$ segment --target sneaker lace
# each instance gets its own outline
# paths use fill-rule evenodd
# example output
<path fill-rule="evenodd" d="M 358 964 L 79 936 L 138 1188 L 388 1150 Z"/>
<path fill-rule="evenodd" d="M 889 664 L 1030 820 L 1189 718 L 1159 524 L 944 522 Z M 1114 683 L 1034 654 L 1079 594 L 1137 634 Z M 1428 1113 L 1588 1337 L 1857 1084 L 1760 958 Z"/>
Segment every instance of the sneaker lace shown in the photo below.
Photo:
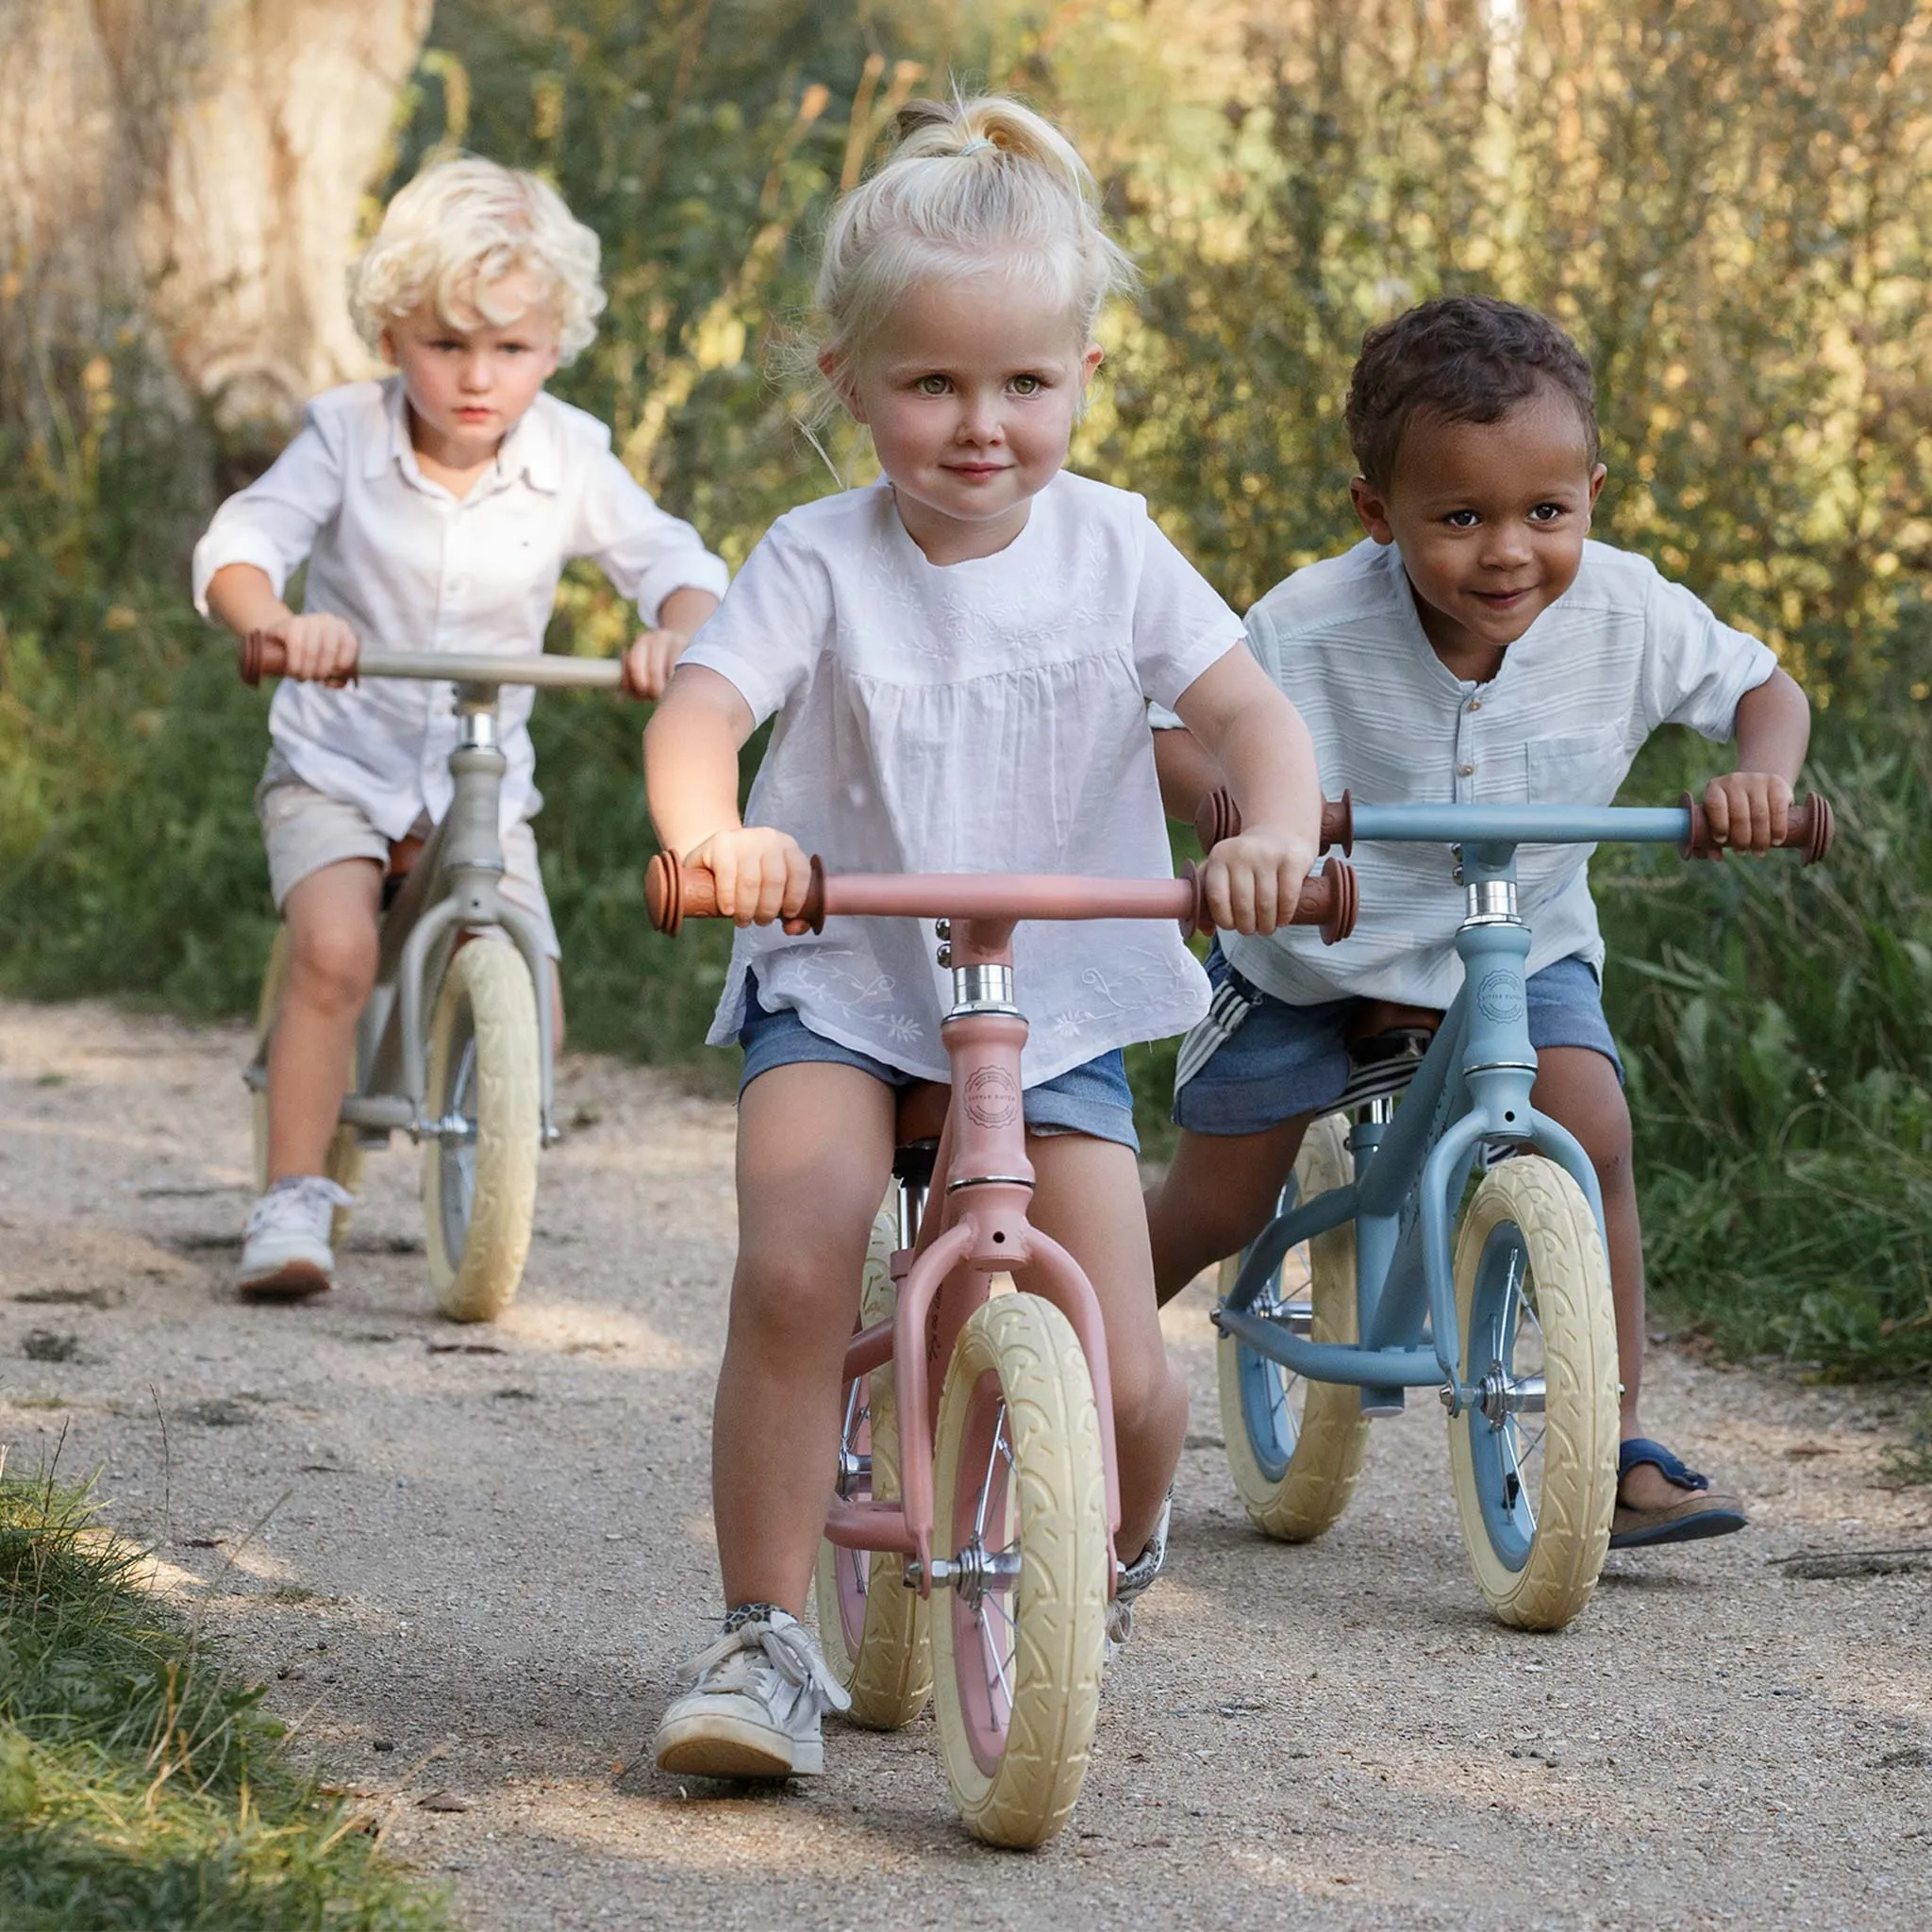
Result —
<path fill-rule="evenodd" d="M 724 1633 L 685 1667 L 686 1679 L 709 1690 L 746 1691 L 768 1702 L 780 1684 L 790 1687 L 793 1703 L 801 1695 L 812 1695 L 820 1711 L 850 1709 L 851 1697 L 833 1676 L 807 1628 L 787 1612 L 749 1622 Z"/>
<path fill-rule="evenodd" d="M 287 1231 L 326 1235 L 334 1209 L 353 1206 L 354 1197 L 339 1184 L 324 1176 L 305 1175 L 275 1182 L 256 1203 L 250 1214 L 245 1234 L 251 1239 L 258 1234 Z"/>

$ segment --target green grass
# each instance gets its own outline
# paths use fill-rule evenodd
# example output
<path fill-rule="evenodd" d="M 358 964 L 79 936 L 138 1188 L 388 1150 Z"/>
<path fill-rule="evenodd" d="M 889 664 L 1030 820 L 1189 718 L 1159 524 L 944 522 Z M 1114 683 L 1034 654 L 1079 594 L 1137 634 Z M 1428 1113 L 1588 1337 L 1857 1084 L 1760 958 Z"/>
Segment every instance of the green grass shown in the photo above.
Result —
<path fill-rule="evenodd" d="M 1851 724 L 1824 714 L 1809 778 L 1838 805 L 1840 841 L 1825 867 L 1804 871 L 1789 857 L 1690 867 L 1660 848 L 1607 849 L 1595 863 L 1597 893 L 1611 948 L 1606 1002 L 1628 1065 L 1648 1257 L 1658 1300 L 1735 1354 L 1774 1353 L 1841 1375 L 1926 1373 L 1932 1357 L 1932 1041 L 1924 1021 L 1932 998 L 1932 827 L 1923 804 L 1932 778 L 1932 727 L 1919 704 Z M 1710 766 L 1710 754 L 1663 741 L 1648 755 L 1628 792 L 1651 800 L 1674 794 L 1679 777 Z"/>
<path fill-rule="evenodd" d="M 139 1554 L 98 1528 L 85 1498 L 49 1484 L 0 1476 L 0 1922 L 11 1932 L 436 1932 L 451 1924 L 441 1899 L 389 1865 L 353 1816 L 295 1773 L 284 1758 L 281 1724 L 259 1707 L 260 1691 L 236 1683 L 178 1616 L 135 1583 Z"/>

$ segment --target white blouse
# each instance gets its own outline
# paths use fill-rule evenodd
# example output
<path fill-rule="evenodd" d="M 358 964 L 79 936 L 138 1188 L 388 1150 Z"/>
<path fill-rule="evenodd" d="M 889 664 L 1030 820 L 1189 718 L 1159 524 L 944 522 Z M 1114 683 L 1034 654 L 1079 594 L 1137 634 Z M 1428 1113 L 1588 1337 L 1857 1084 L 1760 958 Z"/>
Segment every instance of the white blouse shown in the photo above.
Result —
<path fill-rule="evenodd" d="M 783 828 L 835 872 L 1020 872 L 1161 878 L 1173 871 L 1146 718 L 1149 698 L 1168 706 L 1244 636 L 1239 620 L 1152 523 L 1142 498 L 1061 472 L 1034 500 L 1023 532 L 997 555 L 941 567 L 930 563 L 904 528 L 889 484 L 843 492 L 791 511 L 773 525 L 682 660 L 726 676 L 759 720 L 779 717 L 747 805 L 746 823 Z M 926 922 L 830 919 L 822 935 L 787 936 L 777 924 L 741 930 L 709 1041 L 728 1043 L 741 1024 L 747 971 L 767 1011 L 792 1008 L 814 1031 L 922 1078 L 949 1077 L 939 1027 L 951 997 Z M 1022 1079 L 1034 1086 L 1112 1048 L 1184 1031 L 1207 1008 L 1207 979 L 1169 921 L 1022 924 L 1015 935 L 1016 999 L 1031 1024 Z"/>
<path fill-rule="evenodd" d="M 409 439 L 400 377 L 337 388 L 312 400 L 296 439 L 262 477 L 223 504 L 193 553 L 193 598 L 206 616 L 208 583 L 224 565 L 245 562 L 263 570 L 278 593 L 306 558 L 305 609 L 341 616 L 369 650 L 527 655 L 541 652 L 564 562 L 591 557 L 648 622 L 679 587 L 724 592 L 729 574 L 689 525 L 660 510 L 612 453 L 605 425 L 542 392 L 503 441 L 494 465 L 461 500 L 420 472 Z M 318 683 L 284 680 L 270 710 L 274 746 L 306 783 L 362 808 L 384 835 L 400 839 L 424 814 L 440 821 L 453 797 L 448 764 L 457 731 L 452 685 L 375 679 L 337 691 Z M 527 722 L 534 699 L 528 687 L 501 691 L 502 741 L 508 762 L 501 801 L 504 830 L 538 808 Z"/>

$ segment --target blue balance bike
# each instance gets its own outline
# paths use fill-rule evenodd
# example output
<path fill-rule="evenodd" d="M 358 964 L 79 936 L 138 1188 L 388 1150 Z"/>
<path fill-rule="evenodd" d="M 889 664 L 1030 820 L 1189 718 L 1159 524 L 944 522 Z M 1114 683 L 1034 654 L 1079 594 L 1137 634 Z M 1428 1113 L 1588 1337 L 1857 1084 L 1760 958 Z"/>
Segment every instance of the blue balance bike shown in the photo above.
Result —
<path fill-rule="evenodd" d="M 1714 852 L 1701 808 L 1687 794 L 1677 809 L 1457 804 L 1327 807 L 1323 843 L 1350 850 L 1355 840 L 1444 844 L 1467 907 L 1455 941 L 1466 978 L 1446 1016 L 1409 1013 L 1394 1030 L 1351 1043 L 1352 1076 L 1341 1108 L 1311 1124 L 1276 1217 L 1241 1257 L 1224 1264 L 1216 1313 L 1221 1406 L 1231 1477 L 1257 1526 L 1286 1541 L 1319 1536 L 1345 1508 L 1363 1456 L 1370 1419 L 1400 1413 L 1408 1389 L 1436 1389 L 1448 1414 L 1450 1457 L 1460 1525 L 1478 1588 L 1503 1623 L 1538 1631 L 1562 1628 L 1587 1603 L 1604 1560 L 1614 1503 L 1619 1426 L 1616 1340 L 1599 1191 L 1591 1164 L 1574 1137 L 1530 1104 L 1537 1061 L 1527 1030 L 1524 967 L 1532 938 L 1518 910 L 1515 854 L 1520 843 L 1674 842 L 1688 857 Z M 1792 808 L 1786 844 L 1822 859 L 1834 833 L 1829 803 L 1816 795 Z M 1224 791 L 1207 800 L 1196 822 L 1208 847 L 1239 826 L 1239 814 Z"/>

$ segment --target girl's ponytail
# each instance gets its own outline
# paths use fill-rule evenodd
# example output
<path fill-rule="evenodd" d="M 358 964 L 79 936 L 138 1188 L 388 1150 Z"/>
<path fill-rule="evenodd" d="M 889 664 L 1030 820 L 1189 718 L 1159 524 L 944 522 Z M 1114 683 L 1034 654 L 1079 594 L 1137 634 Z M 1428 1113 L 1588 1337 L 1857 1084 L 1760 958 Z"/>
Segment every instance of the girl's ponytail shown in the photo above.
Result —
<path fill-rule="evenodd" d="M 1132 264 L 1101 226 L 1097 189 L 1090 170 L 1067 138 L 1041 115 L 1004 96 L 984 96 L 952 102 L 916 101 L 900 109 L 895 149 L 879 169 L 840 202 L 829 225 L 816 292 L 819 358 L 834 372 L 847 371 L 863 358 L 880 325 L 908 290 L 923 281 L 997 274 L 1015 275 L 1065 302 L 1071 327 L 1084 345 L 1106 297 L 1134 285 Z"/>

